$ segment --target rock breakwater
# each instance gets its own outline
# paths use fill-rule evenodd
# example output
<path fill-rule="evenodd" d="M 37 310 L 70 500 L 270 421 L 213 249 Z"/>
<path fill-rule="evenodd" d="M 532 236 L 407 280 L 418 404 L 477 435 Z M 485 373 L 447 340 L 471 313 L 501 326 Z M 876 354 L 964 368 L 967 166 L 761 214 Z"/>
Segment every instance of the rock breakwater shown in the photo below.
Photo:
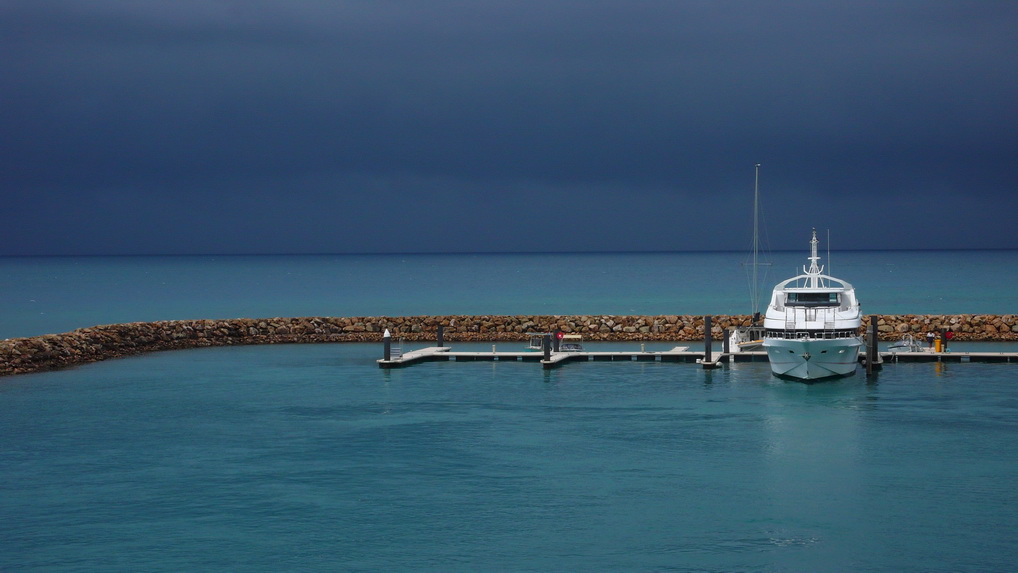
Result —
<path fill-rule="evenodd" d="M 680 315 L 641 316 L 592 315 L 561 316 L 539 315 L 515 316 L 495 315 L 475 316 L 452 316 L 380 317 L 321 317 L 168 321 L 95 326 L 64 333 L 0 341 L 0 376 L 60 368 L 154 351 L 234 345 L 305 343 L 380 342 L 384 330 L 389 329 L 393 336 L 412 342 L 433 341 L 441 324 L 448 342 L 463 341 L 493 342 L 525 340 L 528 332 L 562 331 L 579 334 L 591 341 L 694 341 L 704 339 L 704 316 Z M 896 340 L 905 334 L 922 334 L 931 330 L 952 329 L 958 341 L 1018 341 L 1018 318 L 1014 315 L 882 315 L 877 318 L 880 340 Z M 750 316 L 712 316 L 712 337 L 720 339 L 724 329 L 750 324 Z"/>

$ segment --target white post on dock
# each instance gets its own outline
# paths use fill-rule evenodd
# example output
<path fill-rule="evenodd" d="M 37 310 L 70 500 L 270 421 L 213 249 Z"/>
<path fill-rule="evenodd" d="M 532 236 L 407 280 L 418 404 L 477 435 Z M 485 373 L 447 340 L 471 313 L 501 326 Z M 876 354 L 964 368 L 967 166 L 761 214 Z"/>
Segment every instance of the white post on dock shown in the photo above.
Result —
<path fill-rule="evenodd" d="M 385 329 L 383 336 L 383 359 L 387 361 L 391 360 L 391 334 L 389 330 Z"/>

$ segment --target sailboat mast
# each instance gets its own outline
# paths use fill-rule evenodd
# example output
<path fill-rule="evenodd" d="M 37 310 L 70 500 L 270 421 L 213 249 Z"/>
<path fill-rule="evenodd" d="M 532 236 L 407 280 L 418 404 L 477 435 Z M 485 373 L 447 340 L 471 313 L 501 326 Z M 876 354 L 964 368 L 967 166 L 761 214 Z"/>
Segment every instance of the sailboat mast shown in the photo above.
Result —
<path fill-rule="evenodd" d="M 755 324 L 759 315 L 758 256 L 759 247 L 758 224 L 758 193 L 759 171 L 760 164 L 755 164 L 755 171 L 754 196 L 753 221 L 753 251 L 751 293 L 752 299 L 753 323 Z"/>

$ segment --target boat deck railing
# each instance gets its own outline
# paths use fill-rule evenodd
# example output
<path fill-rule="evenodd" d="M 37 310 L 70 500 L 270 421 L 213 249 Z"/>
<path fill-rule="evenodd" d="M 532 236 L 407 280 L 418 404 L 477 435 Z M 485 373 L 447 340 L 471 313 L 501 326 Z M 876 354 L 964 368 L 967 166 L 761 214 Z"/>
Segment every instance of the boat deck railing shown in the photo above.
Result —
<path fill-rule="evenodd" d="M 790 340 L 811 338 L 816 339 L 832 339 L 855 338 L 859 336 L 857 330 L 837 330 L 833 329 L 820 329 L 802 330 L 789 329 L 787 330 L 768 330 L 765 334 L 765 338 L 773 338 Z"/>

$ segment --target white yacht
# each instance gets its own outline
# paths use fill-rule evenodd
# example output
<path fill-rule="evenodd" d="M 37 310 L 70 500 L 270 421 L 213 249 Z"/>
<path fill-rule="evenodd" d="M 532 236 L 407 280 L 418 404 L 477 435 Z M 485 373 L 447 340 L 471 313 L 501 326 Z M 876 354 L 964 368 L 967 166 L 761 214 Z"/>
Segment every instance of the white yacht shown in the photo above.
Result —
<path fill-rule="evenodd" d="M 778 376 L 809 380 L 852 374 L 857 366 L 859 353 L 863 343 L 858 333 L 862 317 L 860 308 L 853 285 L 823 273 L 823 267 L 818 265 L 818 242 L 814 228 L 811 243 L 810 267 L 804 269 L 804 273 L 775 285 L 764 321 L 765 332 L 763 341 L 773 373 Z"/>

